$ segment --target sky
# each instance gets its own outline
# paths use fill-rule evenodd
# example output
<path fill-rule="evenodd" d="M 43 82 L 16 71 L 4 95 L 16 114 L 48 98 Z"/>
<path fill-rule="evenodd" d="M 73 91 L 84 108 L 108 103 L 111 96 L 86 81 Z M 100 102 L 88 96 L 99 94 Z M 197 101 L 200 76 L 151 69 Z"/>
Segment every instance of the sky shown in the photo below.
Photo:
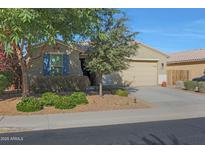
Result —
<path fill-rule="evenodd" d="M 201 48 L 205 48 L 205 9 L 156 9 L 158 8 L 150 9 L 142 9 L 136 8 L 138 9 L 122 9 L 126 14 L 128 18 L 127 24 L 133 32 L 134 31 L 139 32 L 135 39 L 138 41 L 157 49 L 161 51 L 166 53 L 170 53 L 195 49 Z"/>

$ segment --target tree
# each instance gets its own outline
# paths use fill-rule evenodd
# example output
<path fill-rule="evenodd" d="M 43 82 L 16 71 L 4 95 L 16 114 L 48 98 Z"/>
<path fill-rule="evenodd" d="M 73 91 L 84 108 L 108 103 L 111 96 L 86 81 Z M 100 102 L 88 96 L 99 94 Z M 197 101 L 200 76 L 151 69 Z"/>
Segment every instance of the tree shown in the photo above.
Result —
<path fill-rule="evenodd" d="M 3 42 L 3 46 L 6 52 L 11 53 L 13 52 L 17 54 L 19 65 L 20 63 L 22 74 L 22 88 L 23 96 L 29 96 L 28 74 L 28 70 L 32 64 L 32 60 L 31 53 L 34 45 L 44 42 L 46 46 L 47 45 L 55 44 L 55 39 L 60 37 L 63 41 L 67 42 L 71 42 L 76 41 L 76 38 L 85 38 L 91 34 L 90 30 L 97 22 L 97 18 L 96 14 L 102 9 L 0 9 L 0 42 Z"/>
<path fill-rule="evenodd" d="M 21 86 L 21 74 L 20 67 L 18 61 L 17 55 L 15 53 L 9 54 L 11 55 L 6 54 L 6 53 L 2 47 L 2 45 L 0 42 L 0 74 L 4 74 L 8 76 L 6 77 L 10 77 L 10 82 L 15 85 L 15 87 L 19 89 Z"/>
<path fill-rule="evenodd" d="M 102 78 L 104 74 L 111 74 L 109 73 L 120 71 L 127 68 L 129 64 L 128 58 L 136 53 L 134 49 L 138 46 L 133 42 L 134 38 L 134 36 L 138 33 L 132 32 L 131 32 L 125 24 L 126 19 L 124 15 L 120 12 L 116 10 L 115 11 L 111 10 L 103 13 L 103 16 L 99 15 L 101 16 L 99 23 L 94 29 L 92 37 L 90 38 L 91 42 L 90 45 L 91 43 L 90 49 L 89 47 L 88 57 L 86 61 L 86 65 L 87 69 L 98 74 L 99 78 L 99 95 L 102 96 L 103 94 L 103 90 L 102 92 L 103 86 L 102 88 L 103 84 Z"/>
<path fill-rule="evenodd" d="M 10 71 L 12 66 L 11 65 L 11 58 L 7 56 L 5 52 L 0 48 L 0 72 L 5 71 Z"/>

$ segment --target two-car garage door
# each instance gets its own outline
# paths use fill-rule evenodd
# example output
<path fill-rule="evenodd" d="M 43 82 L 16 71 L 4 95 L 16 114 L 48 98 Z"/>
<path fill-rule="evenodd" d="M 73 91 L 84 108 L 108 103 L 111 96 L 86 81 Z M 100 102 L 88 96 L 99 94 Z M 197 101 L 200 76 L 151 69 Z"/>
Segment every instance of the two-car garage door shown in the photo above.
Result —
<path fill-rule="evenodd" d="M 124 82 L 130 84 L 130 86 L 134 87 L 139 86 L 152 86 L 157 85 L 157 77 L 158 79 L 157 70 L 157 62 L 155 61 L 131 61 L 128 69 L 123 71 L 121 74 L 121 76 Z"/>

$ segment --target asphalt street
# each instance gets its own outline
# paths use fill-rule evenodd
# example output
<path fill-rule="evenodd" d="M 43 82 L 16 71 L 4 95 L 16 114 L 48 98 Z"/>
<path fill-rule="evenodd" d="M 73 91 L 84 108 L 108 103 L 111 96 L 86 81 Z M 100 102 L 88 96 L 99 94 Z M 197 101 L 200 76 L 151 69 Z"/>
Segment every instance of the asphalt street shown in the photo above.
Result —
<path fill-rule="evenodd" d="M 168 145 L 172 144 L 177 145 L 203 144 L 205 144 L 205 118 L 196 118 L 194 119 L 176 120 L 164 121 L 150 122 L 142 123 L 124 124 L 103 126 L 91 127 L 71 128 L 65 129 L 49 130 L 26 132 L 12 133 L 8 133 L 0 134 L 0 144 L 15 144 L 38 145 L 45 145 L 49 144 L 54 145 L 107 145 L 140 145 L 144 144 L 153 145 Z"/>

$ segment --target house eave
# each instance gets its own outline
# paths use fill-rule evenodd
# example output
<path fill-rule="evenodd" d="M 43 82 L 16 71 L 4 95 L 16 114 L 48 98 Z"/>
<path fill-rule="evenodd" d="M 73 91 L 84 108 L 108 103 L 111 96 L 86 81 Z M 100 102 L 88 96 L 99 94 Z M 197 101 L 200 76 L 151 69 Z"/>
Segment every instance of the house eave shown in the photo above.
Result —
<path fill-rule="evenodd" d="M 188 60 L 174 61 L 168 61 L 167 64 L 168 65 L 180 64 L 191 63 L 196 63 L 205 62 L 205 58 L 203 59 L 192 59 Z"/>
<path fill-rule="evenodd" d="M 57 43 L 62 45 L 68 48 L 69 49 L 73 50 L 74 51 L 83 52 L 85 51 L 74 47 L 71 45 L 69 45 L 60 40 L 56 40 L 56 45 Z M 34 45 L 34 48 L 39 48 L 44 46 L 45 44 L 45 42 L 41 43 L 37 45 Z"/>
<path fill-rule="evenodd" d="M 133 61 L 146 62 L 156 62 L 160 60 L 158 59 L 144 58 L 128 58 L 128 60 Z"/>

